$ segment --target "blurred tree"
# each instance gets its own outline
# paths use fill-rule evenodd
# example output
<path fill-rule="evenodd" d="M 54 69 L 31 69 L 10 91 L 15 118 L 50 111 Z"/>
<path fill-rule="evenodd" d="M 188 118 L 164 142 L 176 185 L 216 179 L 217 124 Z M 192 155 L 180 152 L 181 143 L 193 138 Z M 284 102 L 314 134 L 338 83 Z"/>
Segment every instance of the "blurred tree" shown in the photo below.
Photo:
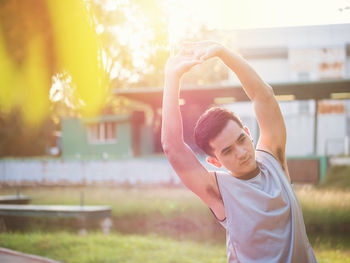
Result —
<path fill-rule="evenodd" d="M 49 92 L 54 74 L 67 73 L 72 79 L 71 86 L 75 86 L 75 95 L 83 102 L 79 110 L 86 115 L 96 115 L 103 105 L 106 94 L 106 83 L 102 65 L 100 44 L 93 27 L 91 18 L 85 4 L 79 0 L 28 0 L 24 1 L 14 0 L 1 0 L 0 5 L 0 69 L 2 73 L 0 79 L 0 104 L 5 111 L 9 111 L 14 107 L 19 107 L 23 113 L 23 118 L 26 123 L 32 125 L 37 125 L 46 118 L 49 106 Z"/>
<path fill-rule="evenodd" d="M 103 57 L 105 69 L 110 83 L 109 87 L 118 88 L 128 88 L 136 86 L 158 86 L 162 85 L 163 79 L 163 69 L 166 61 L 170 53 L 169 50 L 168 18 L 162 0 L 132 0 L 128 1 L 118 0 L 94 0 L 89 2 L 91 10 L 94 15 L 95 28 L 100 37 L 103 48 Z"/>
<path fill-rule="evenodd" d="M 23 125 L 22 109 L 17 108 L 12 108 L 8 114 L 0 114 L 0 157 L 34 156 L 44 155 L 48 150 L 50 146 L 55 146 L 55 138 L 52 132 L 57 129 L 57 125 L 53 122 L 51 118 L 45 118 L 39 127 L 29 126 Z"/>
<path fill-rule="evenodd" d="M 57 128 L 59 115 L 76 115 L 78 111 L 88 116 L 97 114 L 104 105 L 107 93 L 105 76 L 102 65 L 101 47 L 93 26 L 91 17 L 84 2 L 79 0 L 1 0 L 0 5 L 0 115 L 1 122 L 0 129 L 0 156 L 8 155 L 13 156 L 43 155 L 47 146 L 51 144 L 54 137 L 53 133 Z M 52 76 L 64 81 L 69 78 L 71 84 L 64 90 L 62 100 L 49 101 L 49 92 L 52 85 Z M 72 104 L 67 103 L 67 96 Z"/>
<path fill-rule="evenodd" d="M 2 125 L 0 125 L 0 138 L 3 154 L 7 150 L 10 155 L 15 153 L 28 155 L 31 148 L 33 153 L 43 152 L 43 147 L 25 147 L 22 151 L 19 143 L 30 142 L 29 138 L 41 140 L 47 139 L 47 144 L 52 140 L 44 136 L 37 136 L 45 126 L 49 135 L 58 127 L 60 116 L 96 115 L 100 113 L 111 114 L 132 108 L 134 103 L 121 98 L 115 98 L 110 91 L 115 88 L 131 88 L 137 86 L 162 86 L 164 66 L 170 53 L 170 43 L 171 33 L 169 29 L 170 18 L 168 1 L 163 0 L 0 0 L 0 116 Z M 221 76 L 215 65 L 211 62 L 187 75 L 184 83 L 197 84 L 205 84 L 217 81 Z M 197 40 L 210 37 L 207 28 L 193 26 L 189 20 L 188 27 L 182 31 L 184 39 Z M 14 140 L 15 136 L 20 136 L 21 140 Z M 49 118 L 53 125 L 47 124 Z M 12 145 L 12 151 L 7 145 Z"/>
<path fill-rule="evenodd" d="M 153 86 L 162 86 L 164 67 L 172 48 L 174 52 L 177 52 L 180 41 L 187 40 L 217 39 L 216 31 L 208 29 L 205 25 L 196 23 L 189 14 L 183 17 L 185 28 L 181 28 L 181 25 L 177 25 L 178 21 L 171 21 L 170 9 L 173 8 L 171 1 L 163 0 L 94 0 L 89 2 L 94 18 L 96 30 L 100 37 L 104 50 L 105 57 L 104 62 L 111 88 L 125 88 Z M 196 68 L 184 77 L 184 84 L 210 84 L 217 83 L 227 78 L 227 71 L 224 65 L 217 60 L 212 60 L 199 67 Z M 181 11 L 187 7 L 181 5 L 176 7 Z M 171 41 L 174 35 L 178 34 L 175 40 Z"/>

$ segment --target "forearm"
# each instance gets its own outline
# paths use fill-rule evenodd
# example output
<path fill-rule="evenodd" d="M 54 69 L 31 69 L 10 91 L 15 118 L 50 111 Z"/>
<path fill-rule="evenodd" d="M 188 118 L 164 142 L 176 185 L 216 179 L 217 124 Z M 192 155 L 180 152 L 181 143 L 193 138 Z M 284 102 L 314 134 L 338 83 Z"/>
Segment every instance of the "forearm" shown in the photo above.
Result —
<path fill-rule="evenodd" d="M 162 133 L 161 137 L 163 148 L 165 148 L 171 145 L 177 145 L 183 142 L 183 127 L 182 120 L 179 103 L 179 99 L 180 79 L 176 77 L 166 76 L 165 79 L 165 84 L 163 95 L 162 118 Z"/>
<path fill-rule="evenodd" d="M 175 56 L 168 59 L 165 70 L 165 85 L 163 95 L 162 120 L 162 142 L 163 148 L 167 154 L 168 149 L 176 147 L 176 149 L 181 150 L 186 146 L 183 141 L 183 131 L 181 114 L 179 104 L 179 100 L 180 80 L 182 76 L 194 66 L 202 62 L 191 54 L 190 54 L 183 49 L 179 54 Z"/>
<path fill-rule="evenodd" d="M 223 48 L 219 56 L 222 61 L 236 74 L 240 81 L 246 93 L 251 100 L 254 101 L 259 98 L 260 99 L 267 99 L 272 97 L 273 93 L 272 89 L 269 85 L 264 82 L 254 69 L 250 66 L 246 60 L 237 54 L 232 52 L 226 48 Z"/>

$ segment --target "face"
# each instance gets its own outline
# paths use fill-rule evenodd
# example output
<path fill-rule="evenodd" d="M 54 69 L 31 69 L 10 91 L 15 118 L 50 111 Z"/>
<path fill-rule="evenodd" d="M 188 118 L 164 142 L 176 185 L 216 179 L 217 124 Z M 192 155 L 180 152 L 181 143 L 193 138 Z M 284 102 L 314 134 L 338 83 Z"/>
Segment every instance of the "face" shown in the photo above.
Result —
<path fill-rule="evenodd" d="M 218 135 L 217 137 L 210 141 L 210 145 L 214 152 L 216 159 L 227 169 L 236 177 L 241 177 L 255 170 L 257 166 L 255 159 L 255 150 L 249 132 L 248 128 L 241 128 L 234 120 L 229 120 L 227 124 L 223 129 Z"/>

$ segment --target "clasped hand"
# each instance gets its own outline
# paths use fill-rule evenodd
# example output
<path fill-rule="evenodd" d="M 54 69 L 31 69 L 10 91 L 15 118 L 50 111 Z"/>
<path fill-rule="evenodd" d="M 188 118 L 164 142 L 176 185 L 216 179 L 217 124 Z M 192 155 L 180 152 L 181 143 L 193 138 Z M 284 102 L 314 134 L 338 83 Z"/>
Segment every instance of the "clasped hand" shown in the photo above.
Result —
<path fill-rule="evenodd" d="M 167 77 L 172 77 L 179 78 L 193 67 L 211 58 L 216 56 L 220 57 L 221 53 L 224 48 L 221 44 L 213 41 L 202 41 L 198 42 L 188 42 L 184 43 L 180 52 L 176 55 L 168 59 L 165 72 Z"/>

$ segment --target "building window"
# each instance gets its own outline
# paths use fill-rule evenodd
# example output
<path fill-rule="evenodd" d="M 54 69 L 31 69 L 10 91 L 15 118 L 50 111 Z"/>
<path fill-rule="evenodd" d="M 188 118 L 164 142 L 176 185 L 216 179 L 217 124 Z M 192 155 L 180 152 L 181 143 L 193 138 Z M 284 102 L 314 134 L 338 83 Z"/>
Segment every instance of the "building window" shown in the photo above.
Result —
<path fill-rule="evenodd" d="M 102 122 L 100 123 L 90 124 L 87 126 L 88 134 L 88 141 L 91 143 L 113 143 L 115 142 L 117 138 L 116 133 L 116 122 Z"/>

